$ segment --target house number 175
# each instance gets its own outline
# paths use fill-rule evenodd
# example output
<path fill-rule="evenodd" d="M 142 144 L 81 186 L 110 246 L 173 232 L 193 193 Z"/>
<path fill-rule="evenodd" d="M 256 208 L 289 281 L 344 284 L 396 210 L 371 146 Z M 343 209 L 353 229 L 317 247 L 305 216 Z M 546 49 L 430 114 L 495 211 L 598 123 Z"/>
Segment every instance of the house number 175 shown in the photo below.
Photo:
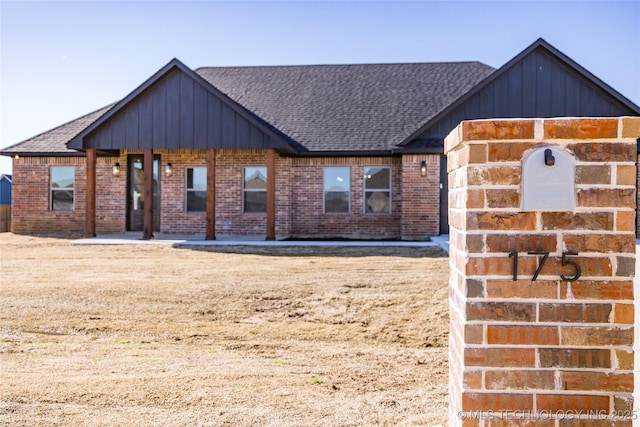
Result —
<path fill-rule="evenodd" d="M 561 260 L 563 266 L 568 266 L 573 269 L 574 273 L 572 276 L 565 276 L 564 274 L 560 274 L 560 279 L 567 281 L 575 281 L 579 279 L 581 275 L 581 267 L 575 262 L 567 259 L 567 256 L 574 256 L 579 254 L 576 252 L 563 252 Z M 530 251 L 527 255 L 537 255 L 539 260 L 538 266 L 531 280 L 532 281 L 536 281 L 549 255 L 549 251 Z M 519 255 L 517 251 L 511 251 L 508 256 L 513 259 L 513 281 L 517 281 L 518 271 L 518 259 Z"/>

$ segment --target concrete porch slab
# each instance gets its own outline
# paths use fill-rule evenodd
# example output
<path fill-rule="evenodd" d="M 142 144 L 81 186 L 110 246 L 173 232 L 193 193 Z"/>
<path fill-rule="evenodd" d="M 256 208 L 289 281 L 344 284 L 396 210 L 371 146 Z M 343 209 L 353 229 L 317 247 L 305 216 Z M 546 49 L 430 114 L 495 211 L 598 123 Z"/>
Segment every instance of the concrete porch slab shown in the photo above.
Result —
<path fill-rule="evenodd" d="M 203 235 L 196 235 L 184 236 L 164 234 L 156 234 L 153 240 L 142 240 L 139 233 L 134 234 L 109 235 L 73 240 L 72 245 L 114 245 L 137 244 L 159 244 L 189 246 L 252 246 L 275 247 L 369 247 L 432 247 L 441 246 L 446 243 L 446 250 L 448 253 L 448 238 L 437 241 L 433 237 L 431 241 L 389 241 L 385 240 L 375 241 L 369 241 L 347 240 L 343 241 L 283 240 L 266 241 L 263 237 L 229 236 L 220 237 L 216 240 L 205 240 Z"/>

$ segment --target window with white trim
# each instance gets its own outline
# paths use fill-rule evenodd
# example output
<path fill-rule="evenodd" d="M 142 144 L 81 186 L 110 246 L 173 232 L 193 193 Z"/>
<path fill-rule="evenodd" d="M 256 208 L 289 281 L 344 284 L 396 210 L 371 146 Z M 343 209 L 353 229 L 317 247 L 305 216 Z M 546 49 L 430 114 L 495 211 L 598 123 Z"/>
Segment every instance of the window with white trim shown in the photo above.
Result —
<path fill-rule="evenodd" d="M 75 167 L 62 167 L 52 166 L 50 170 L 50 207 L 51 211 L 74 211 L 75 175 Z"/>
<path fill-rule="evenodd" d="M 368 167 L 364 169 L 365 174 L 364 181 L 364 191 L 365 213 L 390 213 L 391 209 L 391 171 L 389 167 Z"/>
<path fill-rule="evenodd" d="M 324 167 L 324 213 L 350 213 L 350 167 Z"/>
<path fill-rule="evenodd" d="M 206 197 L 207 175 L 207 167 L 186 167 L 186 212 L 202 212 L 206 211 Z"/>

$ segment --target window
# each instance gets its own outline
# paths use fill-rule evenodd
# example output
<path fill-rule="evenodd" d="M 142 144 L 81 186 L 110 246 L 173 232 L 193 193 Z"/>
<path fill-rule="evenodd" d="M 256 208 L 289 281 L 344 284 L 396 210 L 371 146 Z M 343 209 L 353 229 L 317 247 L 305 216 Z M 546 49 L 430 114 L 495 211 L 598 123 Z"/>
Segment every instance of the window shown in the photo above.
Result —
<path fill-rule="evenodd" d="M 188 167 L 186 170 L 186 212 L 201 212 L 206 211 L 206 196 L 207 174 L 207 167 Z"/>
<path fill-rule="evenodd" d="M 326 167 L 324 170 L 324 209 L 325 213 L 349 213 L 350 209 L 350 169 L 347 167 Z"/>
<path fill-rule="evenodd" d="M 267 174 L 266 167 L 244 167 L 243 193 L 244 213 L 259 213 L 266 212 L 266 206 Z"/>
<path fill-rule="evenodd" d="M 386 167 L 369 167 L 365 169 L 365 180 L 364 184 L 365 194 L 365 213 L 390 213 L 391 202 L 390 189 L 390 168 Z"/>
<path fill-rule="evenodd" d="M 51 192 L 50 201 L 50 207 L 52 211 L 74 211 L 74 195 L 75 173 L 75 167 L 51 167 L 50 174 L 50 188 Z"/>

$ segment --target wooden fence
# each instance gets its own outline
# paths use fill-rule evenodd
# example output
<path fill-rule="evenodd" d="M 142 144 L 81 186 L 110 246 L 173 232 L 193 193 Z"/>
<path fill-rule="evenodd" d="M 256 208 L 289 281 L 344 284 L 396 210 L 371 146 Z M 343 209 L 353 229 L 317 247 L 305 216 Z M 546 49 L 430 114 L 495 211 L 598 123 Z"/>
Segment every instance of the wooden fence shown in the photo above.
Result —
<path fill-rule="evenodd" d="M 9 232 L 11 229 L 11 205 L 0 205 L 0 232 Z"/>

